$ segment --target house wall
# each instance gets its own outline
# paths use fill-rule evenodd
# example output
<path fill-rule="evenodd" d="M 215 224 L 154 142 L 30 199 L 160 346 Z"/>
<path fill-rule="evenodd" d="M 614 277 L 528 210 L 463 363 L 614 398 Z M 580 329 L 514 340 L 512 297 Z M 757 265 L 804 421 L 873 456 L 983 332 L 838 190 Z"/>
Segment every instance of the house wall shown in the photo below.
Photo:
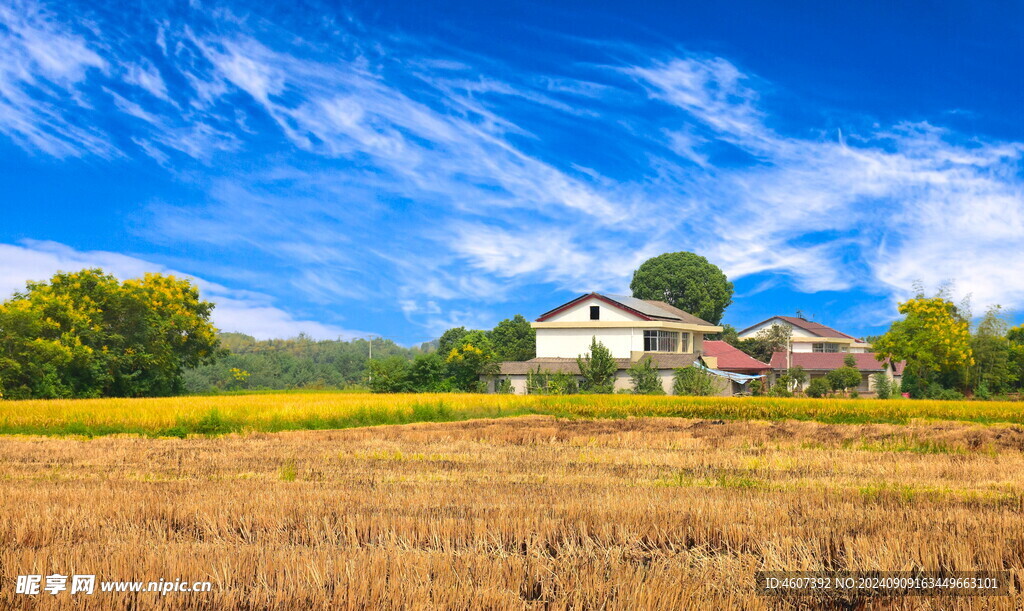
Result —
<path fill-rule="evenodd" d="M 635 344 L 636 335 L 639 339 L 642 350 L 642 330 L 631 328 L 540 328 L 536 329 L 536 357 L 575 358 L 589 352 L 592 338 L 596 338 L 610 350 L 613 358 L 629 358 Z"/>
<path fill-rule="evenodd" d="M 613 358 L 631 358 L 634 352 L 644 352 L 644 327 L 585 327 L 551 328 L 538 327 L 536 331 L 536 357 L 563 358 L 575 358 L 589 352 L 592 340 L 595 338 L 610 350 Z M 703 344 L 703 333 L 674 329 L 667 330 L 689 335 L 689 347 L 681 353 L 701 352 Z M 663 328 L 651 324 L 652 329 Z"/>
<path fill-rule="evenodd" d="M 774 325 L 787 326 L 792 330 L 792 337 L 797 338 L 817 338 L 818 336 L 796 327 L 789 323 L 780 319 L 771 319 L 737 336 L 741 339 L 746 339 L 754 337 L 761 331 L 769 328 Z"/>
<path fill-rule="evenodd" d="M 591 297 L 549 318 L 544 322 L 590 322 L 590 306 L 599 306 L 599 321 L 639 321 L 644 319 L 631 314 L 617 307 L 613 307 L 596 297 Z"/>
<path fill-rule="evenodd" d="M 524 373 L 504 376 L 488 376 L 486 392 L 496 392 L 496 385 L 499 379 L 507 377 L 511 382 L 513 394 L 527 394 L 527 377 Z M 626 370 L 618 370 L 615 375 L 613 386 L 615 391 L 633 391 L 632 381 Z M 738 385 L 724 378 L 714 377 L 713 379 L 717 387 L 716 396 L 732 396 L 737 390 Z M 666 394 L 671 395 L 673 390 L 675 369 L 659 369 L 658 374 L 659 379 Z"/>

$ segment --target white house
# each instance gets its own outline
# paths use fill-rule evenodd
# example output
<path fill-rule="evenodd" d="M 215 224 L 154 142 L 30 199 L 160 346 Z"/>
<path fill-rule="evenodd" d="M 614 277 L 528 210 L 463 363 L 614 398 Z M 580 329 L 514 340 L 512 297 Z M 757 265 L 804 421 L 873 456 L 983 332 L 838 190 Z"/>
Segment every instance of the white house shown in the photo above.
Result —
<path fill-rule="evenodd" d="M 791 352 L 838 353 L 842 352 L 859 353 L 871 352 L 871 344 L 822 324 L 810 321 L 803 318 L 786 316 L 775 316 L 740 331 L 737 334 L 740 339 L 747 339 L 755 337 L 758 333 L 775 325 L 789 327 L 792 333 L 791 340 Z"/>
<path fill-rule="evenodd" d="M 788 326 L 792 333 L 788 350 L 773 353 L 770 363 L 773 373 L 778 375 L 793 367 L 801 367 L 808 373 L 808 380 L 825 376 L 830 371 L 844 366 L 846 355 L 852 356 L 862 379 L 856 391 L 869 394 L 875 390 L 873 375 L 880 373 L 897 382 L 901 381 L 905 362 L 892 363 L 886 360 L 878 361 L 871 349 L 871 344 L 830 327 L 798 317 L 775 316 L 738 332 L 739 339 L 749 339 L 774 325 Z"/>
<path fill-rule="evenodd" d="M 577 358 L 589 352 L 593 337 L 605 345 L 618 363 L 615 389 L 631 389 L 627 368 L 644 357 L 651 356 L 667 393 L 671 393 L 675 369 L 692 365 L 700 358 L 706 367 L 713 369 L 717 366 L 717 359 L 703 354 L 703 335 L 723 331 L 719 327 L 661 301 L 643 300 L 631 297 L 590 293 L 579 297 L 540 316 L 532 325 L 536 330 L 536 358 L 526 361 L 500 363 L 498 376 L 490 382 L 492 391 L 499 378 L 509 379 L 514 393 L 525 394 L 527 390 L 527 373 L 539 370 L 543 372 L 579 374 Z M 723 383 L 723 394 L 732 394 L 733 384 Z"/>

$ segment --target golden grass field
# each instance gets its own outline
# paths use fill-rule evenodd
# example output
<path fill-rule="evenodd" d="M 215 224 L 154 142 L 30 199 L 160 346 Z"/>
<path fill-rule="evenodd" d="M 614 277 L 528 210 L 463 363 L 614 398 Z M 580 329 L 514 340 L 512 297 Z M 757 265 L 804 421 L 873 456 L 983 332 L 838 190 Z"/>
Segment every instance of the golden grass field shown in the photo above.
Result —
<path fill-rule="evenodd" d="M 1024 573 L 1024 428 L 1015 424 L 978 424 L 949 416 L 978 405 L 1010 423 L 1021 417 L 1015 405 L 921 404 L 925 414 L 946 413 L 945 420 L 914 419 L 917 402 L 863 401 L 853 401 L 881 421 L 904 409 L 907 423 L 841 424 L 792 420 L 744 419 L 757 409 L 795 409 L 802 403 L 718 403 L 735 418 L 568 418 L 543 415 L 313 431 L 261 432 L 258 424 L 241 433 L 162 438 L 123 434 L 90 438 L 28 435 L 0 435 L 0 608 L 239 608 L 667 609 L 776 608 L 782 603 L 754 592 L 753 571 L 831 569 L 870 570 L 1011 570 L 1020 586 Z M 310 394 L 124 401 L 0 403 L 3 423 L 55 426 L 70 416 L 112 423 L 129 421 L 158 430 L 187 421 L 187 415 L 161 413 L 172 405 L 189 406 L 200 419 L 213 401 L 227 423 L 247 409 L 252 421 L 334 417 L 342 404 L 356 411 L 376 400 L 384 410 L 412 410 L 413 398 Z M 148 580 L 181 578 L 214 582 L 210 593 L 55 595 L 24 596 L 12 593 L 17 574 L 92 573 L 99 579 Z M 852 601 L 852 607 L 916 609 L 1020 609 L 1024 595 L 1008 597 L 913 598 Z M 585 416 L 631 408 L 669 412 L 670 400 L 616 404 L 602 396 Z M 493 398 L 507 414 L 520 413 L 522 397 Z M 841 403 L 821 402 L 821 419 L 849 408 Z M 484 397 L 446 397 L 454 411 L 460 398 L 483 410 Z M 711 411 L 714 401 L 677 400 Z M 800 599 L 805 608 L 825 606 L 823 600 Z"/>
<path fill-rule="evenodd" d="M 568 417 L 605 418 L 663 416 L 715 419 L 810 420 L 828 423 L 908 423 L 919 419 L 1024 425 L 1024 403 L 1020 402 L 778 398 L 768 397 L 696 397 L 616 395 L 579 395 L 557 396 L 531 395 L 425 394 L 384 395 L 361 393 L 321 392 L 127 399 L 0 401 L 0 435 L 20 434 L 96 436 L 123 433 L 156 436 L 337 429 L 363 426 L 431 421 L 450 421 L 523 415 L 551 415 Z"/>

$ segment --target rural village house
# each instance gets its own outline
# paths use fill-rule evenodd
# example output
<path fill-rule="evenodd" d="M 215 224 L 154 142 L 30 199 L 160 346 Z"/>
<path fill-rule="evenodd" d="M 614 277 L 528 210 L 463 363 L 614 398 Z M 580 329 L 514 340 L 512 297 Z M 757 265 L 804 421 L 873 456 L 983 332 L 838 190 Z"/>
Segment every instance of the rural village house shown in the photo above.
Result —
<path fill-rule="evenodd" d="M 499 380 L 508 379 L 515 394 L 526 394 L 528 374 L 532 372 L 580 374 L 576 358 L 589 352 L 593 337 L 605 345 L 618 364 L 614 384 L 616 390 L 631 390 L 631 382 L 626 369 L 644 357 L 651 358 L 666 393 L 671 393 L 675 369 L 697 365 L 714 375 L 720 395 L 744 394 L 751 380 L 761 378 L 770 381 L 791 367 L 802 366 L 810 379 L 820 377 L 843 365 L 846 355 L 853 356 L 863 377 L 858 392 L 871 392 L 873 388 L 872 374 L 883 373 L 898 381 L 902 373 L 902 363 L 879 362 L 870 351 L 870 344 L 827 326 L 797 317 L 776 316 L 738 332 L 740 339 L 750 338 L 773 325 L 788 326 L 793 332 L 788 351 L 774 353 L 770 363 L 761 362 L 724 341 L 705 340 L 703 336 L 721 332 L 722 328 L 663 302 L 624 296 L 588 293 L 545 313 L 530 325 L 536 330 L 536 357 L 530 360 L 499 363 L 498 375 L 488 376 L 489 390 L 495 391 Z"/>
<path fill-rule="evenodd" d="M 771 366 L 744 355 L 738 356 L 735 349 L 721 342 L 704 342 L 704 335 L 721 332 L 721 328 L 661 301 L 643 300 L 631 297 L 590 293 L 579 297 L 540 316 L 532 325 L 536 330 L 536 358 L 526 361 L 500 363 L 498 376 L 491 376 L 490 389 L 502 378 L 509 379 L 514 393 L 526 394 L 528 373 L 537 371 L 580 375 L 576 358 L 587 353 L 594 337 L 609 349 L 618 366 L 615 378 L 615 390 L 630 389 L 632 384 L 626 371 L 633 363 L 650 356 L 666 392 L 671 394 L 675 369 L 700 364 L 716 377 L 721 394 L 730 395 L 741 391 L 749 381 L 768 372 Z M 726 369 L 724 365 L 735 365 L 737 369 Z"/>
<path fill-rule="evenodd" d="M 738 332 L 739 339 L 753 338 L 761 331 L 776 325 L 789 327 L 792 333 L 788 351 L 773 353 L 770 364 L 773 375 L 780 375 L 790 368 L 800 366 L 808 372 L 808 384 L 811 379 L 825 376 L 828 372 L 844 366 L 845 356 L 852 356 L 861 375 L 861 383 L 854 389 L 862 393 L 874 391 L 873 374 L 882 373 L 896 382 L 901 381 L 904 362 L 893 363 L 877 360 L 871 349 L 871 344 L 827 326 L 798 317 L 775 316 Z"/>

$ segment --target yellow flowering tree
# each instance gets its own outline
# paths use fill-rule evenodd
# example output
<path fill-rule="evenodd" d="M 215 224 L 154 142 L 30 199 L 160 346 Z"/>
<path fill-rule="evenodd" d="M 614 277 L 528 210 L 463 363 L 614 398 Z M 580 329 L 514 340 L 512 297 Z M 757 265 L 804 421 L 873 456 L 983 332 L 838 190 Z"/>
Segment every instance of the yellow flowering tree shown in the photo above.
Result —
<path fill-rule="evenodd" d="M 482 390 L 484 384 L 480 376 L 497 373 L 497 365 L 492 344 L 483 331 L 470 331 L 463 336 L 458 345 L 452 348 L 446 356 L 447 365 L 452 379 L 456 387 L 463 391 L 477 392 Z"/>
<path fill-rule="evenodd" d="M 182 370 L 214 359 L 220 353 L 216 330 L 209 321 L 214 304 L 200 300 L 197 288 L 187 280 L 158 274 L 148 274 L 142 279 L 121 282 L 98 268 L 71 273 L 58 273 L 48 282 L 29 282 L 26 289 L 0 305 L 0 384 L 5 390 L 5 398 L 54 397 L 143 396 L 176 394 L 182 390 Z"/>
<path fill-rule="evenodd" d="M 934 379 L 938 376 L 956 374 L 975 364 L 971 346 L 970 324 L 968 319 L 957 306 L 942 295 L 928 298 L 920 294 L 914 298 L 899 304 L 898 310 L 905 317 L 893 323 L 888 331 L 872 345 L 879 358 L 889 358 L 895 361 L 906 360 L 908 368 L 921 380 Z"/>

